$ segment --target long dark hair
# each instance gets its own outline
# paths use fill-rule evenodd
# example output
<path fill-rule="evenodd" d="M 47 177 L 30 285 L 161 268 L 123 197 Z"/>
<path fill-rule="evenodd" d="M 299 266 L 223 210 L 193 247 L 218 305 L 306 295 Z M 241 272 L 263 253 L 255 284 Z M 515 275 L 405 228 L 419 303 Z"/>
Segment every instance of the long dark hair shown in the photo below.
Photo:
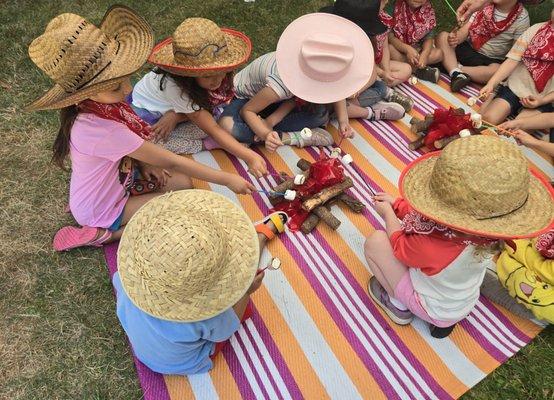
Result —
<path fill-rule="evenodd" d="M 74 122 L 79 112 L 76 105 L 72 105 L 61 109 L 59 115 L 60 127 L 52 148 L 53 152 L 52 161 L 63 170 L 67 171 L 65 165 L 65 161 L 69 153 L 70 133 Z"/>
<path fill-rule="evenodd" d="M 209 91 L 199 86 L 196 80 L 196 78 L 177 75 L 156 67 L 152 72 L 163 75 L 160 81 L 160 90 L 164 91 L 165 81 L 168 77 L 174 80 L 180 88 L 192 101 L 192 106 L 195 111 L 200 111 L 202 108 L 212 113 L 214 106 L 210 101 Z M 234 72 L 230 71 L 225 77 L 218 91 L 227 91 L 232 89 Z"/>

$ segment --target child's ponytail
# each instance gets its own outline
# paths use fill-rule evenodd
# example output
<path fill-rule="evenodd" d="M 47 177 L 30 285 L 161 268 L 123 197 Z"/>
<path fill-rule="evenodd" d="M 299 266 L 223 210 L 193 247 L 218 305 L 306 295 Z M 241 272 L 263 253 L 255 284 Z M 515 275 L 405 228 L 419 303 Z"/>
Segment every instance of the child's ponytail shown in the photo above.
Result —
<path fill-rule="evenodd" d="M 69 153 L 70 133 L 74 122 L 79 112 L 76 105 L 72 105 L 61 109 L 59 118 L 60 122 L 60 127 L 56 138 L 53 145 L 53 152 L 52 161 L 63 170 L 67 170 L 65 166 L 65 160 Z"/>

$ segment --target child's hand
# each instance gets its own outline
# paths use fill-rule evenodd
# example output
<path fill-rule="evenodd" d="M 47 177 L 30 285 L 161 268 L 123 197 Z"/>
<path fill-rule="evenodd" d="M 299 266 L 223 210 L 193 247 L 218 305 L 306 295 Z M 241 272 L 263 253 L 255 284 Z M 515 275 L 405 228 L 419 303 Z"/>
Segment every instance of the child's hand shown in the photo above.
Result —
<path fill-rule="evenodd" d="M 350 138 L 354 137 L 354 132 L 348 121 L 339 121 L 339 130 L 342 137 L 346 138 Z"/>
<path fill-rule="evenodd" d="M 238 194 L 251 194 L 255 189 L 254 185 L 248 182 L 241 177 L 237 175 L 229 173 L 226 180 L 226 186 L 234 192 Z"/>
<path fill-rule="evenodd" d="M 252 174 L 257 178 L 259 178 L 267 174 L 267 166 L 265 160 L 258 154 L 251 150 L 251 157 L 246 160 L 248 167 L 248 171 Z"/>
<path fill-rule="evenodd" d="M 518 129 L 514 132 L 514 136 L 517 142 L 527 147 L 531 147 L 538 142 L 540 141 L 526 132 Z"/>
<path fill-rule="evenodd" d="M 166 142 L 169 135 L 175 128 L 180 119 L 177 114 L 172 110 L 168 111 L 151 127 L 156 139 Z"/>
<path fill-rule="evenodd" d="M 254 280 L 251 285 L 247 291 L 247 294 L 250 295 L 254 293 L 255 291 L 259 289 L 262 283 L 262 281 L 265 275 L 265 273 L 266 272 L 262 271 L 255 276 Z"/>
<path fill-rule="evenodd" d="M 159 183 L 160 187 L 164 187 L 167 183 L 168 179 L 171 175 L 167 170 L 149 165 L 144 165 L 140 168 L 142 177 L 146 180 L 151 181 L 156 181 Z"/>
<path fill-rule="evenodd" d="M 483 101 L 489 98 L 492 93 L 494 92 L 494 87 L 492 84 L 488 83 L 480 90 L 480 96 L 478 97 L 481 97 Z"/>
<path fill-rule="evenodd" d="M 541 98 L 536 96 L 531 95 L 524 98 L 521 98 L 520 100 L 522 104 L 525 108 L 533 109 L 538 107 L 543 104 L 542 103 Z"/>
<path fill-rule="evenodd" d="M 393 196 L 387 193 L 383 192 L 378 192 L 380 193 L 376 193 L 373 197 L 373 200 L 376 202 L 384 202 L 388 203 L 392 206 L 396 200 Z"/>
<path fill-rule="evenodd" d="M 420 55 L 412 46 L 406 45 L 405 54 L 408 61 L 411 65 L 416 66 L 419 64 L 419 59 Z"/>
<path fill-rule="evenodd" d="M 266 149 L 270 152 L 275 152 L 277 148 L 283 145 L 278 133 L 274 131 L 272 131 L 266 136 L 265 141 L 265 145 Z"/>
<path fill-rule="evenodd" d="M 455 31 L 450 32 L 447 38 L 448 45 L 453 48 L 457 46 L 460 42 L 458 35 L 458 30 L 453 30 Z"/>
<path fill-rule="evenodd" d="M 419 55 L 419 60 L 417 64 L 417 67 L 420 68 L 424 68 L 427 66 L 428 60 L 428 54 L 424 52 Z"/>
<path fill-rule="evenodd" d="M 505 122 L 499 125 L 498 124 L 499 128 L 507 130 L 518 129 L 523 129 L 523 125 L 521 120 L 515 119 L 513 120 L 505 121 Z"/>
<path fill-rule="evenodd" d="M 387 201 L 375 201 L 373 206 L 376 212 L 382 217 L 386 216 L 384 215 L 390 212 L 394 212 L 391 204 Z"/>
<path fill-rule="evenodd" d="M 395 81 L 395 79 L 390 70 L 384 70 L 382 74 L 381 79 L 389 86 L 391 86 Z"/>

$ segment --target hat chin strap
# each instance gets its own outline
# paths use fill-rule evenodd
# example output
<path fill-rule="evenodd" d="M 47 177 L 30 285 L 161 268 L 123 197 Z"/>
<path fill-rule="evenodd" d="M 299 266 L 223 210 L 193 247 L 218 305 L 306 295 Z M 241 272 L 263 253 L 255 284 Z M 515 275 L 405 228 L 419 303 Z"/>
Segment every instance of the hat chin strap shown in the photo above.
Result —
<path fill-rule="evenodd" d="M 524 206 L 528 200 L 529 196 L 529 194 L 528 193 L 525 199 L 522 203 L 522 204 L 511 210 L 507 212 L 503 213 L 496 214 L 491 216 L 483 217 L 475 217 L 475 219 L 480 220 L 484 220 L 496 218 L 508 215 L 518 210 Z"/>

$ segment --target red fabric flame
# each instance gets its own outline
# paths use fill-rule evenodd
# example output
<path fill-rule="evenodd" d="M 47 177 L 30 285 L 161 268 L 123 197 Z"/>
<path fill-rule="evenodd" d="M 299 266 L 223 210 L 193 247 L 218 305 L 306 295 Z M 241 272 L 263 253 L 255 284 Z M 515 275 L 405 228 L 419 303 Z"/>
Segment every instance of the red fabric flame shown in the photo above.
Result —
<path fill-rule="evenodd" d="M 272 211 L 283 211 L 287 213 L 289 217 L 288 225 L 290 230 L 294 231 L 298 231 L 303 223 L 307 218 L 309 213 L 302 208 L 302 202 L 306 199 L 326 188 L 344 181 L 344 171 L 342 165 L 338 159 L 325 156 L 311 165 L 309 175 L 304 184 L 296 187 L 297 195 L 294 201 L 290 201 L 284 200 L 275 205 Z"/>
<path fill-rule="evenodd" d="M 424 140 L 424 144 L 431 150 L 437 150 L 434 146 L 435 141 L 443 138 L 458 135 L 461 130 L 466 129 L 473 131 L 473 126 L 470 114 L 460 114 L 452 108 L 448 109 L 436 109 L 434 112 L 434 118 L 432 123 L 429 128 Z"/>

